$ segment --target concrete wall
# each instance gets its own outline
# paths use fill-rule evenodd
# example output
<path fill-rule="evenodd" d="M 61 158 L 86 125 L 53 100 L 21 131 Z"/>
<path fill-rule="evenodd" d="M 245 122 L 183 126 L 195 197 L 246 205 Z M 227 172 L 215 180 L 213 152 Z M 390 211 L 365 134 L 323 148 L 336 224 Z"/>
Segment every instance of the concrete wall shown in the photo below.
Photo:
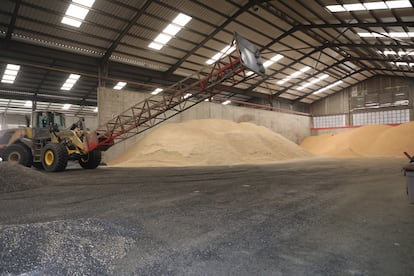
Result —
<path fill-rule="evenodd" d="M 26 122 L 25 115 L 15 114 L 0 114 L 0 129 L 4 129 L 16 127 L 24 127 L 26 126 Z M 82 116 L 86 119 L 85 120 L 86 127 L 92 130 L 97 128 L 98 124 L 98 120 L 97 116 Z M 66 126 L 68 127 L 79 119 L 79 117 L 71 115 L 67 115 L 65 116 L 66 120 Z"/>
<path fill-rule="evenodd" d="M 25 127 L 26 125 L 26 120 L 24 115 L 12 114 L 7 114 L 1 113 L 0 116 L 0 130 L 3 129 L 18 127 Z"/>
<path fill-rule="evenodd" d="M 310 124 L 311 120 L 309 116 L 303 116 L 299 115 L 275 112 L 249 108 L 227 105 L 228 106 L 207 102 L 203 102 L 170 119 L 164 123 L 181 122 L 197 119 L 206 119 L 211 118 L 231 120 L 237 122 L 248 122 L 267 127 L 293 141 L 299 143 L 306 137 L 310 135 Z M 98 88 L 99 124 L 103 124 L 117 114 L 129 108 L 149 96 L 147 93 L 141 93 L 133 91 L 121 90 L 122 91 L 105 88 Z M 114 146 L 104 153 L 104 161 L 108 162 L 112 159 L 128 149 L 132 145 L 152 130 L 136 136 Z"/>

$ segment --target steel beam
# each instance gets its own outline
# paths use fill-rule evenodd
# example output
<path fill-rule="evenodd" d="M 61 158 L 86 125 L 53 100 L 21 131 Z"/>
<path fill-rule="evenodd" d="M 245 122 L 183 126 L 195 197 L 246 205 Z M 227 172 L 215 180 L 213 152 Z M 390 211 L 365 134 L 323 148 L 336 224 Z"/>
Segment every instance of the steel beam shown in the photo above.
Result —
<path fill-rule="evenodd" d="M 178 69 L 186 60 L 211 39 L 228 25 L 233 22 L 235 18 L 239 16 L 247 10 L 256 4 L 256 1 L 251 0 L 231 16 L 228 18 L 226 20 L 223 24 L 221 24 L 219 28 L 217 28 L 206 37 L 193 48 L 189 51 L 177 62 L 167 70 L 166 75 L 167 76 L 171 75 L 174 71 Z"/>
<path fill-rule="evenodd" d="M 9 24 L 7 32 L 5 38 L 5 47 L 8 47 L 8 44 L 11 39 L 14 29 L 17 18 L 21 3 L 21 0 L 17 0 L 15 3 L 14 10 Z"/>
<path fill-rule="evenodd" d="M 124 37 L 136 23 L 141 16 L 142 16 L 153 1 L 151 0 L 147 0 L 141 8 L 136 11 L 134 15 L 129 21 L 129 22 L 118 36 L 116 39 L 106 51 L 101 61 L 102 64 L 108 62 L 108 61 L 112 54 L 119 44 Z"/>

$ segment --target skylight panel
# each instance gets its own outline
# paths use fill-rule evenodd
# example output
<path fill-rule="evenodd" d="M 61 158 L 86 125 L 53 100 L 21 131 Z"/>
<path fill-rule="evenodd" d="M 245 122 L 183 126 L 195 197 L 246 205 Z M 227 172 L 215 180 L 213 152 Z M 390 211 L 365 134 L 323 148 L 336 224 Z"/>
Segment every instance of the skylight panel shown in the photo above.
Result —
<path fill-rule="evenodd" d="M 390 9 L 399 8 L 405 8 L 412 7 L 412 6 L 409 0 L 403 0 L 401 1 L 387 1 L 385 2 Z"/>
<path fill-rule="evenodd" d="M 171 36 L 173 36 L 177 34 L 181 29 L 181 27 L 179 27 L 173 24 L 169 24 L 164 30 L 163 32 Z"/>
<path fill-rule="evenodd" d="M 75 3 L 91 8 L 95 1 L 96 0 L 71 0 Z"/>
<path fill-rule="evenodd" d="M 193 18 L 185 14 L 181 13 L 171 22 L 178 25 L 180 26 L 183 27 Z"/>
<path fill-rule="evenodd" d="M 153 42 L 149 44 L 148 47 L 153 49 L 160 50 L 163 46 L 163 45 Z"/>
<path fill-rule="evenodd" d="M 386 50 L 383 52 L 381 52 L 385 55 L 397 55 L 397 52 L 396 52 L 392 50 Z"/>
<path fill-rule="evenodd" d="M 125 82 L 118 82 L 113 88 L 113 89 L 118 90 L 120 90 L 124 88 L 127 83 Z"/>
<path fill-rule="evenodd" d="M 25 101 L 24 107 L 28 107 L 29 108 L 33 106 L 33 102 L 31 101 Z"/>
<path fill-rule="evenodd" d="M 413 67 L 414 65 L 414 63 L 402 62 L 389 62 L 392 64 L 398 66 L 408 66 Z"/>
<path fill-rule="evenodd" d="M 80 27 L 83 21 L 86 17 L 95 0 L 73 0 L 66 11 L 65 16 L 62 18 L 61 23 L 72 26 L 78 28 Z"/>
<path fill-rule="evenodd" d="M 280 85 L 282 84 L 292 79 L 292 78 L 296 78 L 297 77 L 303 73 L 311 69 L 311 67 L 307 66 L 295 72 L 281 80 L 280 80 L 276 83 Z"/>
<path fill-rule="evenodd" d="M 82 20 L 84 20 L 89 11 L 88 9 L 83 7 L 72 4 L 70 4 L 66 12 L 66 15 L 72 17 Z"/>
<path fill-rule="evenodd" d="M 319 82 L 328 77 L 330 76 L 327 74 L 323 74 L 323 75 L 310 81 L 303 85 L 299 87 L 298 86 L 298 90 L 303 90 L 303 89 Z"/>
<path fill-rule="evenodd" d="M 400 56 L 406 56 L 404 55 L 414 56 L 414 51 L 404 52 L 406 51 L 399 51 L 398 54 Z"/>
<path fill-rule="evenodd" d="M 365 3 L 363 4 L 367 10 L 375 10 L 386 9 L 390 8 L 384 3 L 386 2 L 381 1 L 379 2 L 371 2 Z"/>
<path fill-rule="evenodd" d="M 10 64 L 9 63 L 6 67 L 6 69 L 17 71 L 21 70 L 20 69 L 20 65 Z"/>
<path fill-rule="evenodd" d="M 361 37 L 371 37 L 388 38 L 413 38 L 414 36 L 414 32 L 399 32 L 381 33 L 382 34 L 371 32 L 358 32 L 360 33 L 356 33 Z"/>
<path fill-rule="evenodd" d="M 80 75 L 74 74 L 70 74 L 70 75 L 63 85 L 62 84 L 61 90 L 65 90 L 67 91 L 71 90 L 75 83 L 77 82 L 80 77 Z"/>
<path fill-rule="evenodd" d="M 13 84 L 15 80 L 20 69 L 20 66 L 18 65 L 12 64 L 8 64 L 4 73 L 1 81 L 2 83 Z"/>
<path fill-rule="evenodd" d="M 61 22 L 61 23 L 75 27 L 77 27 L 77 28 L 81 26 L 82 22 L 78 20 L 73 19 L 68 17 L 63 17 L 62 21 Z"/>
<path fill-rule="evenodd" d="M 226 47 L 221 50 L 221 51 L 216 54 L 210 59 L 205 62 L 208 64 L 212 64 L 218 60 L 222 57 L 224 57 L 231 53 L 236 49 L 235 46 L 227 45 Z"/>
<path fill-rule="evenodd" d="M 345 8 L 341 5 L 330 5 L 325 7 L 332 12 L 342 12 L 346 11 Z"/>
<path fill-rule="evenodd" d="M 153 92 L 151 92 L 152 95 L 156 95 L 163 91 L 164 90 L 160 88 L 156 88 Z"/>
<path fill-rule="evenodd" d="M 389 1 L 381 1 L 362 3 L 353 3 L 341 5 L 329 5 L 325 7 L 331 12 L 336 12 L 357 11 L 374 10 L 393 9 L 408 8 L 412 7 L 410 0 L 393 0 Z"/>
<path fill-rule="evenodd" d="M 62 107 L 63 110 L 69 110 L 71 108 L 71 104 L 64 104 Z"/>
<path fill-rule="evenodd" d="M 343 81 L 341 80 L 339 81 L 338 81 L 327 86 L 318 90 L 319 91 L 317 91 L 312 94 L 318 94 L 330 89 L 334 87 L 343 83 Z"/>
<path fill-rule="evenodd" d="M 154 41 L 149 44 L 148 47 L 156 50 L 160 50 L 165 45 L 192 19 L 193 18 L 189 16 L 182 13 L 181 13 L 177 15 L 177 16 L 154 40 Z"/>
<path fill-rule="evenodd" d="M 9 80 L 14 81 L 15 80 L 15 76 L 7 75 L 3 75 L 3 80 Z"/>
<path fill-rule="evenodd" d="M 157 43 L 162 44 L 160 45 L 168 43 L 169 39 L 170 41 L 172 37 L 163 33 L 160 34 L 153 40 Z"/>
<path fill-rule="evenodd" d="M 263 63 L 263 65 L 265 68 L 270 66 L 276 62 L 283 58 L 283 55 L 278 54 L 274 56 L 269 60 L 267 60 L 267 61 Z"/>
<path fill-rule="evenodd" d="M 346 4 L 342 6 L 348 11 L 357 11 L 366 10 L 366 9 L 362 4 L 358 3 L 354 4 Z"/>
<path fill-rule="evenodd" d="M 408 38 L 409 36 L 409 34 L 405 32 L 392 32 L 388 33 L 388 36 L 396 38 Z"/>

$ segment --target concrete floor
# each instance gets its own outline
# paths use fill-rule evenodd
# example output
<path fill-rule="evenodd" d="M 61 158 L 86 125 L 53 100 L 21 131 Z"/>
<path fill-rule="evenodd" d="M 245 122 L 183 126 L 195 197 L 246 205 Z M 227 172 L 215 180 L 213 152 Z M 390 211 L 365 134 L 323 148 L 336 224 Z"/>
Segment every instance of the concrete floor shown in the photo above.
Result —
<path fill-rule="evenodd" d="M 102 167 L 92 171 L 74 169 L 47 175 L 57 179 L 55 184 L 31 190 L 0 195 L 0 274 L 55 275 L 138 275 L 363 275 L 412 275 L 414 271 L 414 205 L 409 204 L 405 191 L 405 179 L 400 169 L 408 162 L 404 159 L 316 159 L 316 160 L 272 165 L 193 168 L 145 168 L 127 169 Z"/>

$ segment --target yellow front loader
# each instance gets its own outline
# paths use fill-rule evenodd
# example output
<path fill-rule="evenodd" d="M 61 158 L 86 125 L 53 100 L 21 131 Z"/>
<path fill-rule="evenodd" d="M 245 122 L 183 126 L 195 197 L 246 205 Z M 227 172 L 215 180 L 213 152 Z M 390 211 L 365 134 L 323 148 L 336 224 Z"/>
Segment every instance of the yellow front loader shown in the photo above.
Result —
<path fill-rule="evenodd" d="M 89 151 L 85 141 L 86 137 L 89 132 L 85 127 L 83 118 L 73 124 L 67 129 L 65 125 L 65 114 L 57 112 L 34 112 L 32 115 L 32 127 L 9 129 L 0 131 L 0 155 L 3 160 L 20 164 L 29 167 L 33 166 L 39 169 L 44 169 L 47 171 L 64 171 L 69 160 L 77 160 L 82 167 L 86 169 L 94 169 L 101 163 L 101 151 L 97 150 Z"/>

